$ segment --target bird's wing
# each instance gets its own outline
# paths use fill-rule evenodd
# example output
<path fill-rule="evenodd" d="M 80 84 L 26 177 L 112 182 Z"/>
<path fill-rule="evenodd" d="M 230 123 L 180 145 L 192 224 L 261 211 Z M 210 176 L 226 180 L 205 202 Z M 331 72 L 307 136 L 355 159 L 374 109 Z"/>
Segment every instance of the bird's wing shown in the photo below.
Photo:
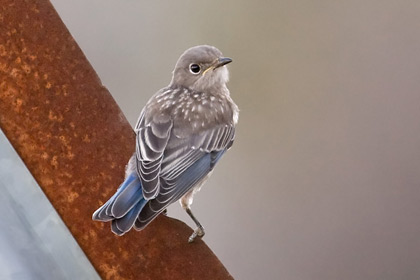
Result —
<path fill-rule="evenodd" d="M 179 174 L 183 172 L 195 162 L 199 160 L 205 154 L 223 151 L 230 147 L 235 135 L 235 129 L 233 125 L 226 125 L 220 124 L 196 134 L 190 135 L 183 135 L 174 131 L 170 142 L 166 148 L 161 168 L 161 172 L 160 176 L 166 181 L 175 180 Z"/>
<path fill-rule="evenodd" d="M 199 183 L 214 167 L 217 162 L 227 149 L 231 146 L 234 139 L 235 129 L 233 125 L 225 125 L 220 124 L 210 129 L 205 130 L 200 133 L 192 135 L 188 135 L 177 134 L 172 131 L 170 140 L 165 149 L 160 168 L 160 190 L 158 194 L 154 199 L 149 201 L 142 210 L 135 225 L 137 229 L 143 228 L 171 203 L 178 200 L 193 187 Z"/>
<path fill-rule="evenodd" d="M 146 200 L 154 199 L 159 194 L 160 186 L 160 175 L 159 177 L 164 152 L 171 134 L 171 130 L 173 123 L 169 116 L 161 115 L 156 115 L 150 118 L 147 117 L 144 111 L 143 111 L 137 124 L 135 130 L 137 136 L 136 149 L 136 162 L 137 172 L 140 178 L 142 185 L 143 195 Z"/>

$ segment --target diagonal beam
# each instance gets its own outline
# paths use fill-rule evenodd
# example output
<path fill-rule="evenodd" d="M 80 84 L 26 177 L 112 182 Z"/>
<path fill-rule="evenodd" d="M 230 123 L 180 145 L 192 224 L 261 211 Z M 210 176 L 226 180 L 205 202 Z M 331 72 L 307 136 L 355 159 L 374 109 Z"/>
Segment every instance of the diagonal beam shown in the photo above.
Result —
<path fill-rule="evenodd" d="M 49 2 L 42 0 L 0 0 L 0 126 L 91 262 L 104 279 L 233 279 L 205 243 L 199 240 L 194 244 L 187 244 L 186 239 L 192 230 L 180 221 L 161 216 L 142 232 L 131 232 L 122 237 L 117 237 L 110 232 L 109 225 L 90 221 L 92 212 L 110 197 L 123 178 L 125 164 L 134 150 L 134 133 L 119 108 L 90 65 Z"/>

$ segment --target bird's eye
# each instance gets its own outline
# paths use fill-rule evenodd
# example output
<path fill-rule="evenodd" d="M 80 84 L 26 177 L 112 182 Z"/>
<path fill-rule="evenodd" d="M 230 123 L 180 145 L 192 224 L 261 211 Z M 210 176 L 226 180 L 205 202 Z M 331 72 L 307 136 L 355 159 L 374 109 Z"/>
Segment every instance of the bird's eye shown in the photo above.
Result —
<path fill-rule="evenodd" d="M 199 74 L 201 70 L 201 69 L 200 65 L 196 64 L 190 64 L 189 69 L 192 74 Z"/>

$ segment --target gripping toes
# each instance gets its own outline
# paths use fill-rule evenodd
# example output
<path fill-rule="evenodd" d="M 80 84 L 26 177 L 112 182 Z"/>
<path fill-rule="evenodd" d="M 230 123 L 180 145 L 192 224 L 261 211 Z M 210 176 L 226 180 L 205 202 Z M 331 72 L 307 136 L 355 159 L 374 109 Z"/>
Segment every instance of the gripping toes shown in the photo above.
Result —
<path fill-rule="evenodd" d="M 188 242 L 191 243 L 195 240 L 196 237 L 200 237 L 200 238 L 204 236 L 205 234 L 204 228 L 202 226 L 197 228 L 196 228 L 191 236 L 189 237 Z"/>

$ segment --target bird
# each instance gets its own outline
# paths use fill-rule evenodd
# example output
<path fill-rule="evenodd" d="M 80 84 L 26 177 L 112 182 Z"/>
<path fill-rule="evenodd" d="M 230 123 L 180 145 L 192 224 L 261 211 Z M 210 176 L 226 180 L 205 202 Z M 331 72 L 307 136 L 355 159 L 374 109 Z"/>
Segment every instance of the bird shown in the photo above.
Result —
<path fill-rule="evenodd" d="M 229 78 L 229 72 L 226 65 L 232 62 L 232 58 L 224 57 L 218 48 L 207 45 L 199 45 L 186 50 L 176 62 L 169 85 L 156 92 L 149 100 L 141 112 L 134 129 L 136 136 L 136 148 L 126 167 L 125 179 L 111 198 L 93 213 L 92 220 L 106 222 L 111 221 L 111 231 L 120 236 L 132 229 L 142 230 L 172 203 L 179 201 L 182 207 L 195 223 L 196 227 L 187 242 L 193 242 L 197 237 L 202 238 L 205 233 L 204 228 L 192 212 L 191 207 L 195 195 L 212 173 L 215 166 L 227 150 L 231 148 L 235 138 L 235 131 L 240 111 L 231 97 L 227 85 Z"/>

